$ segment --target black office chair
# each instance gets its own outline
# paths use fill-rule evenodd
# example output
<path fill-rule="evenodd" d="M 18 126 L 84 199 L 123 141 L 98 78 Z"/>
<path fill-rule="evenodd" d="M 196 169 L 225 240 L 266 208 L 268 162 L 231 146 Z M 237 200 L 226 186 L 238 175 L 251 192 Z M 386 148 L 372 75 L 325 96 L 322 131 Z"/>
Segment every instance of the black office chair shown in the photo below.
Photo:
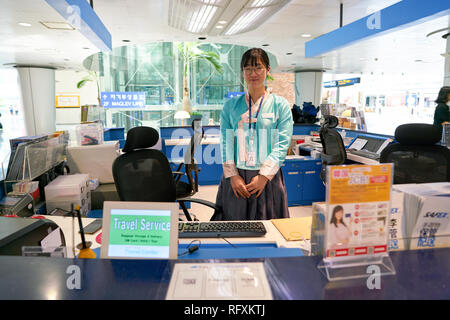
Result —
<path fill-rule="evenodd" d="M 395 131 L 395 137 L 396 143 L 390 144 L 381 152 L 380 159 L 381 163 L 394 163 L 394 184 L 413 183 L 442 182 L 450 182 L 450 151 L 447 147 L 435 144 L 441 140 L 442 132 L 439 128 L 430 124 L 416 123 L 400 125 Z"/>
<path fill-rule="evenodd" d="M 184 162 L 180 163 L 178 167 L 174 173 L 174 177 L 176 185 L 177 198 L 181 198 L 193 196 L 194 194 L 198 192 L 198 174 L 200 170 L 195 160 L 194 155 L 196 149 L 201 146 L 201 141 L 204 136 L 204 130 L 201 125 L 201 120 L 196 118 L 192 123 L 193 134 L 187 149 L 184 156 Z M 188 182 L 180 181 L 183 175 L 187 175 Z"/>
<path fill-rule="evenodd" d="M 324 115 L 324 121 L 319 131 L 319 133 L 322 145 L 322 151 L 321 156 L 322 164 L 322 168 L 320 176 L 324 184 L 326 184 L 326 165 L 337 165 L 344 164 L 347 158 L 346 156 L 346 152 L 342 137 L 334 128 L 338 125 L 338 121 L 337 117 L 329 115 Z"/>
<path fill-rule="evenodd" d="M 159 138 L 159 134 L 154 128 L 148 127 L 135 127 L 128 131 L 125 145 L 122 151 L 125 152 L 114 160 L 112 168 L 114 181 L 119 197 L 121 201 L 173 202 L 178 201 L 188 221 L 193 221 L 185 205 L 186 201 L 198 203 L 208 206 L 215 210 L 218 209 L 215 204 L 204 200 L 183 197 L 176 192 L 176 184 L 167 158 L 161 151 L 153 149 L 148 149 L 155 145 Z"/>

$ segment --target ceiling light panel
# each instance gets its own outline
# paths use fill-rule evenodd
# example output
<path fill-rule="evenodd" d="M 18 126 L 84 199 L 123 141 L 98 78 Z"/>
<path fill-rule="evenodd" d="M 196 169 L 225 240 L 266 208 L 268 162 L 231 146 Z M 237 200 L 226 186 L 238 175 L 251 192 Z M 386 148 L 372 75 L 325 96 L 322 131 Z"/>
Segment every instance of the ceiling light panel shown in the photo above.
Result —
<path fill-rule="evenodd" d="M 49 29 L 64 30 L 75 30 L 75 28 L 71 25 L 65 22 L 56 22 L 40 21 L 40 23 Z"/>
<path fill-rule="evenodd" d="M 225 31 L 224 34 L 227 35 L 232 35 L 247 32 L 255 29 L 261 25 L 274 14 L 287 4 L 291 0 L 249 0 L 242 10 L 237 14 L 235 18 Z"/>
<path fill-rule="evenodd" d="M 169 20 L 168 22 L 171 27 L 197 34 L 203 34 L 207 30 L 209 30 L 218 19 L 223 10 L 231 0 L 170 0 L 169 5 Z"/>

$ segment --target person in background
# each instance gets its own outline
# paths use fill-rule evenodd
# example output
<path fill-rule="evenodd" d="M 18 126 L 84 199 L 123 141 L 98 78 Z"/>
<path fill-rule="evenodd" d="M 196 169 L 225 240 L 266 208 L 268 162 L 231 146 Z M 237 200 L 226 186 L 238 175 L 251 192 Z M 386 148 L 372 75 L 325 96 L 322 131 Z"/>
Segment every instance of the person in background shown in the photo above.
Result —
<path fill-rule="evenodd" d="M 244 95 L 230 99 L 225 104 L 220 116 L 221 148 L 223 172 L 215 202 L 219 209 L 215 211 L 211 220 L 263 220 L 289 217 L 286 189 L 283 175 L 280 167 L 284 161 L 290 144 L 293 128 L 293 121 L 289 102 L 284 98 L 275 95 L 266 90 L 265 81 L 270 70 L 270 64 L 268 56 L 264 50 L 257 48 L 253 48 L 244 53 L 241 60 L 241 70 L 248 87 L 248 92 Z"/>
<path fill-rule="evenodd" d="M 442 129 L 442 124 L 445 122 L 450 122 L 450 86 L 445 86 L 441 88 L 439 92 L 438 97 L 435 102 L 438 104 L 436 107 L 434 115 L 434 125 L 440 127 L 438 128 Z"/>

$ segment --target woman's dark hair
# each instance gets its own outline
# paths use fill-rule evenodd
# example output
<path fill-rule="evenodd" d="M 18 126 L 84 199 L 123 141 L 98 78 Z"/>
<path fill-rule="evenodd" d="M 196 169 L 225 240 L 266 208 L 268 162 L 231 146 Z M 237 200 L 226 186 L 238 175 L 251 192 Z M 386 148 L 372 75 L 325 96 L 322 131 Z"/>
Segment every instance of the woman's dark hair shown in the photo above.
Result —
<path fill-rule="evenodd" d="M 330 224 L 333 223 L 337 228 L 337 220 L 335 214 L 339 211 L 344 211 L 343 207 L 340 204 L 333 209 L 332 216 L 330 223 Z M 345 227 L 346 225 L 343 220 L 343 218 L 342 217 L 341 222 Z"/>
<path fill-rule="evenodd" d="M 445 86 L 441 88 L 439 92 L 438 97 L 435 102 L 438 103 L 447 103 L 448 97 L 448 96 L 450 93 L 450 86 Z"/>
<path fill-rule="evenodd" d="M 243 54 L 241 61 L 241 70 L 242 70 L 247 66 L 257 66 L 258 60 L 260 60 L 266 68 L 267 69 L 268 69 L 270 65 L 269 58 L 267 54 L 263 49 L 257 48 L 253 48 L 248 50 Z"/>

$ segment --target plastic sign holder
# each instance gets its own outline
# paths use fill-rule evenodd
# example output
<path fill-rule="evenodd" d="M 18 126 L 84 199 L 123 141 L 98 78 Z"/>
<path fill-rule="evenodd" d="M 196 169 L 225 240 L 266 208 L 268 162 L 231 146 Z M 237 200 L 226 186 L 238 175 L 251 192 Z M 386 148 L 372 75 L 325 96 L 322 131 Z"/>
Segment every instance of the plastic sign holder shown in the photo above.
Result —
<path fill-rule="evenodd" d="M 355 165 L 327 166 L 326 209 L 325 214 L 325 233 L 323 259 L 318 266 L 319 270 L 331 281 L 360 278 L 365 278 L 376 273 L 381 276 L 395 274 L 395 270 L 388 253 L 388 222 L 390 211 L 391 192 L 393 164 L 380 164 L 378 165 Z"/>

